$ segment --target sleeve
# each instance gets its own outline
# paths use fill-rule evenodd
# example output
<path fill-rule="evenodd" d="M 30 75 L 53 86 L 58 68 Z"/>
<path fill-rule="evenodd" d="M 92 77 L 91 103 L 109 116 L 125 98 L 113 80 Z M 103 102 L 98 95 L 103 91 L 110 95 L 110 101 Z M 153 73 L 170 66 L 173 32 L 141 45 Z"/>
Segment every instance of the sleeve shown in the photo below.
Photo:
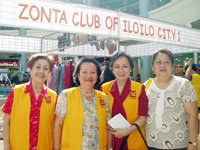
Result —
<path fill-rule="evenodd" d="M 65 90 L 63 90 L 58 97 L 56 106 L 55 110 L 55 114 L 60 117 L 64 118 L 66 116 L 67 112 L 67 95 Z"/>
<path fill-rule="evenodd" d="M 189 81 L 190 80 L 186 80 L 184 84 L 183 84 L 181 88 L 182 90 L 180 94 L 181 95 L 182 95 L 183 102 L 190 102 L 197 101 L 197 98 L 196 93 L 192 85 Z"/>
<path fill-rule="evenodd" d="M 5 104 L 2 110 L 3 112 L 9 115 L 11 114 L 12 107 L 13 103 L 14 93 L 14 88 L 12 88 L 9 94 Z"/>
<path fill-rule="evenodd" d="M 193 77 L 193 75 L 190 76 L 190 81 L 192 81 Z"/>
<path fill-rule="evenodd" d="M 141 93 L 139 97 L 139 113 L 138 111 L 139 116 L 147 116 L 148 114 L 148 98 L 145 91 L 145 87 L 143 84 L 142 87 Z"/>

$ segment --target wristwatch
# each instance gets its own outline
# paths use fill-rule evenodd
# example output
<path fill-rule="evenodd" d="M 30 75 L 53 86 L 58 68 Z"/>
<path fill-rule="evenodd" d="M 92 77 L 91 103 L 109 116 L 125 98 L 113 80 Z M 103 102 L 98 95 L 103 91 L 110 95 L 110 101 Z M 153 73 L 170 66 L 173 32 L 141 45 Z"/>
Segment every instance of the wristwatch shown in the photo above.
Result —
<path fill-rule="evenodd" d="M 196 146 L 197 146 L 197 142 L 193 142 L 189 141 L 188 143 L 193 145 Z"/>

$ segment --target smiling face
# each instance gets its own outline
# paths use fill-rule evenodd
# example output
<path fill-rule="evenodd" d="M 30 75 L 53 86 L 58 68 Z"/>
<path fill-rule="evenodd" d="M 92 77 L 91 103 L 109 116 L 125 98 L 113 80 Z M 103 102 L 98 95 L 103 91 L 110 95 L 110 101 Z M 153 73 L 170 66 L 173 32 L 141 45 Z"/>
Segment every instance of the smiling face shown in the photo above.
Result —
<path fill-rule="evenodd" d="M 84 87 L 85 86 L 89 86 L 87 87 L 93 88 L 95 84 L 97 81 L 97 68 L 95 64 L 93 63 L 86 62 L 82 63 L 80 67 L 80 71 L 78 75 L 78 80 L 79 78 L 80 85 Z"/>
<path fill-rule="evenodd" d="M 173 69 L 173 65 L 171 60 L 167 54 L 163 53 L 158 53 L 158 54 L 155 59 L 155 60 L 152 65 L 152 69 L 156 76 L 159 77 L 165 77 L 163 78 L 170 77 L 172 75 Z"/>
<path fill-rule="evenodd" d="M 44 83 L 46 80 L 50 72 L 50 65 L 48 61 L 44 59 L 38 59 L 35 63 L 31 69 L 30 67 L 30 73 L 32 81 L 33 82 L 35 82 L 40 84 L 44 84 Z"/>
<path fill-rule="evenodd" d="M 131 67 L 129 62 L 127 58 L 124 56 L 120 56 L 122 57 L 117 58 L 113 64 L 113 65 L 112 69 L 115 76 L 118 81 L 125 81 L 127 80 L 129 76 L 131 71 Z"/>

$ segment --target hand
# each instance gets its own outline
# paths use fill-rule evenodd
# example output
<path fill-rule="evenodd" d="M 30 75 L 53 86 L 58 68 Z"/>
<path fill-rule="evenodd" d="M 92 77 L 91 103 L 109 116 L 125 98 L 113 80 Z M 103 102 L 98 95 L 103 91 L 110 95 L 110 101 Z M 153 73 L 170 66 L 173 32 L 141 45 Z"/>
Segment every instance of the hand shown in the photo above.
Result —
<path fill-rule="evenodd" d="M 111 127 L 109 126 L 105 128 L 107 131 L 113 131 L 115 130 Z"/>
<path fill-rule="evenodd" d="M 193 63 L 193 60 L 191 59 L 189 59 L 188 66 L 192 67 Z"/>
<path fill-rule="evenodd" d="M 130 131 L 129 129 L 113 129 L 109 131 L 109 132 L 115 136 L 117 138 L 122 138 L 129 135 Z"/>

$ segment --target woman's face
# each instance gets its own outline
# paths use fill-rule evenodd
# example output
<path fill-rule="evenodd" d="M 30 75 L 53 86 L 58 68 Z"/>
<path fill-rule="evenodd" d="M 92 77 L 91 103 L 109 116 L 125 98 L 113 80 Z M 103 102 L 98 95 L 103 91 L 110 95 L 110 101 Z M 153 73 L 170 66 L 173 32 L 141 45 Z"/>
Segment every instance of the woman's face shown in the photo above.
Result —
<path fill-rule="evenodd" d="M 95 84 L 97 81 L 97 68 L 95 64 L 87 62 L 85 62 L 81 64 L 80 68 L 80 72 L 78 76 L 79 82 L 80 80 L 80 85 L 83 86 L 87 86 L 93 88 Z"/>
<path fill-rule="evenodd" d="M 118 81 L 126 81 L 128 78 L 130 74 L 131 70 L 130 64 L 128 60 L 125 56 L 122 56 L 115 60 L 114 64 L 113 62 L 113 67 L 112 69 L 115 76 Z"/>
<path fill-rule="evenodd" d="M 32 68 L 30 68 L 30 73 L 32 81 L 35 82 L 43 84 L 46 80 L 47 79 L 50 72 L 50 65 L 48 61 L 44 59 L 40 59 L 36 61 Z"/>
<path fill-rule="evenodd" d="M 155 59 L 154 63 L 152 65 L 152 69 L 153 71 L 157 77 L 167 77 L 172 75 L 173 70 L 173 66 L 172 62 L 167 54 L 161 53 L 159 53 Z"/>

